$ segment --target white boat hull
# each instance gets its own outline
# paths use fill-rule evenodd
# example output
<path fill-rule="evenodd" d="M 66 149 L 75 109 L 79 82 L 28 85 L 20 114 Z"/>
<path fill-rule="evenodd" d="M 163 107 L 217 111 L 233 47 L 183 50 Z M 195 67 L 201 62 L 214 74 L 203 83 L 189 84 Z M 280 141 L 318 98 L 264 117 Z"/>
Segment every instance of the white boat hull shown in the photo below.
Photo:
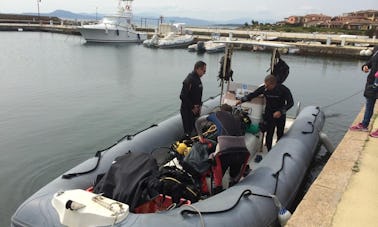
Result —
<path fill-rule="evenodd" d="M 86 27 L 82 27 L 78 28 L 79 31 L 87 42 L 112 42 L 137 43 L 142 42 L 147 39 L 147 34 L 145 33 L 139 33 L 133 30 L 129 29 L 108 29 L 104 28 Z"/>
<path fill-rule="evenodd" d="M 160 39 L 157 45 L 160 48 L 186 48 L 193 43 L 194 39 L 195 38 L 191 35 L 177 35 L 179 36 L 174 35 L 170 35 L 162 39 Z"/>

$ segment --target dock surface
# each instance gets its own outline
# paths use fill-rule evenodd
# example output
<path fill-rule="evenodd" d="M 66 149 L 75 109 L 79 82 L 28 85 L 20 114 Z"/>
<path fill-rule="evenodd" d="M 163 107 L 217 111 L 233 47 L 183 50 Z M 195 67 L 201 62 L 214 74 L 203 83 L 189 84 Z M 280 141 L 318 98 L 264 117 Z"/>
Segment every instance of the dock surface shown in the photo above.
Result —
<path fill-rule="evenodd" d="M 302 227 L 306 226 L 327 227 L 336 227 L 357 226 L 372 227 L 377 226 L 378 213 L 378 138 L 371 138 L 368 132 L 350 131 L 349 129 L 340 143 L 315 181 L 310 188 L 290 219 L 286 226 L 291 227 Z M 378 105 L 375 105 L 375 115 L 374 113 L 369 129 L 374 130 L 378 129 Z M 355 120 L 353 124 L 359 123 L 363 117 L 364 111 L 364 107 Z"/>

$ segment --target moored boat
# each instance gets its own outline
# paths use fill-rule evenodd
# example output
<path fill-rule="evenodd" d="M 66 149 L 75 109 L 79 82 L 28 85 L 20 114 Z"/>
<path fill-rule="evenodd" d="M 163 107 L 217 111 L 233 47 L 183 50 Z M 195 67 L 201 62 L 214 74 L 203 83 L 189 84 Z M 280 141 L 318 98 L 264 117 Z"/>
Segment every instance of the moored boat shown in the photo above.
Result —
<path fill-rule="evenodd" d="M 126 136 L 108 149 L 97 152 L 96 156 L 80 164 L 54 180 L 42 188 L 24 202 L 17 210 L 12 217 L 12 226 L 59 226 L 63 225 L 76 226 L 151 226 L 159 225 L 166 226 L 232 226 L 236 223 L 240 226 L 267 226 L 276 222 L 278 218 L 285 218 L 280 214 L 286 214 L 285 207 L 292 204 L 306 171 L 311 163 L 320 139 L 320 135 L 324 122 L 324 115 L 320 108 L 314 106 L 310 106 L 303 109 L 285 135 L 264 158 L 257 166 L 252 163 L 252 172 L 238 183 L 213 196 L 191 204 L 187 203 L 174 209 L 168 209 L 163 212 L 141 214 L 136 212 L 129 212 L 128 205 L 83 190 L 92 186 L 98 175 L 107 172 L 116 158 L 129 151 L 137 153 L 152 153 L 156 148 L 169 145 L 178 140 L 183 133 L 181 119 L 179 114 L 134 135 Z M 249 89 L 242 84 L 235 84 L 227 88 L 225 96 L 212 98 L 205 102 L 202 108 L 202 113 L 206 114 L 212 111 L 222 102 L 233 103 L 238 88 Z M 252 121 L 259 122 L 262 112 L 262 103 L 246 103 L 250 108 L 250 117 Z M 256 152 L 253 148 L 250 153 Z M 253 141 L 252 146 L 257 145 Z"/>
<path fill-rule="evenodd" d="M 210 53 L 214 53 L 223 52 L 225 49 L 225 44 L 223 43 L 216 43 L 212 40 L 208 40 L 210 41 L 199 41 L 195 44 L 192 44 L 188 46 L 188 51 L 193 52 L 203 53 L 205 52 Z"/>
<path fill-rule="evenodd" d="M 186 34 L 182 35 L 180 34 L 176 34 L 172 32 L 173 33 L 170 33 L 166 36 L 158 41 L 157 46 L 157 47 L 162 48 L 185 48 L 189 45 L 193 43 L 194 39 L 193 35 Z"/>
<path fill-rule="evenodd" d="M 202 221 L 208 226 L 230 226 L 237 221 L 239 226 L 267 226 L 277 221 L 278 213 L 293 201 L 302 179 L 314 156 L 319 139 L 319 134 L 324 122 L 324 115 L 318 107 L 307 107 L 299 115 L 286 135 L 280 140 L 251 173 L 240 182 L 232 187 L 212 197 L 187 206 L 182 206 L 178 208 L 161 213 L 139 214 L 126 212 L 122 219 L 120 215 L 117 226 L 147 226 L 152 225 L 175 226 L 200 226 Z M 131 140 L 123 141 L 101 155 L 101 160 L 96 170 L 90 173 L 81 175 L 71 179 L 57 178 L 37 192 L 22 204 L 12 217 L 12 226 L 61 226 L 59 215 L 51 203 L 56 194 L 75 189 L 85 189 L 91 186 L 97 175 L 107 171 L 115 158 L 128 150 L 150 152 L 157 146 L 163 146 L 175 140 L 182 131 L 180 116 L 175 116 L 135 136 Z M 85 171 L 92 168 L 100 157 L 94 157 L 74 168 L 65 174 L 71 174 Z M 215 99 L 206 102 L 206 106 L 216 106 L 219 100 Z M 66 210 L 66 212 L 72 212 L 80 217 L 77 211 Z M 64 201 L 74 200 L 73 195 Z M 97 195 L 91 194 L 92 198 Z M 91 223 L 86 226 L 94 225 Z"/>
<path fill-rule="evenodd" d="M 99 23 L 80 26 L 78 29 L 81 34 L 87 42 L 101 42 L 116 43 L 120 42 L 125 43 L 140 43 L 147 39 L 147 34 L 145 33 L 136 31 L 131 23 L 132 17 L 132 0 L 119 0 L 118 7 L 118 12 L 114 15 L 105 16 Z"/>

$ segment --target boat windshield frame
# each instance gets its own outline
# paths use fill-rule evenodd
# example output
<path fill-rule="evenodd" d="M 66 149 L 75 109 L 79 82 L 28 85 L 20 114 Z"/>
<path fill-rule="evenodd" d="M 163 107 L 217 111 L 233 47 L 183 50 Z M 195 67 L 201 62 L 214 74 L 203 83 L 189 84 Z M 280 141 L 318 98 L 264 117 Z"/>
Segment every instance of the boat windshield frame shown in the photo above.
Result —
<path fill-rule="evenodd" d="M 106 24 L 112 24 L 116 25 L 121 24 L 131 24 L 131 18 L 126 16 L 117 16 L 113 15 L 115 16 L 105 16 L 101 21 L 101 23 Z"/>

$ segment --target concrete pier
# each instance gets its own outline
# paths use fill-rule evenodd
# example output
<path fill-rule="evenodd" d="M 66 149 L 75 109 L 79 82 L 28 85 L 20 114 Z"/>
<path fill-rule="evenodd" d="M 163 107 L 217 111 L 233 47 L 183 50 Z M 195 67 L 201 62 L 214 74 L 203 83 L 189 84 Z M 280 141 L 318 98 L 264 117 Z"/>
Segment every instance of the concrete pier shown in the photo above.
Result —
<path fill-rule="evenodd" d="M 377 226 L 378 213 L 378 138 L 369 137 L 369 132 L 350 131 L 349 129 L 340 143 L 330 158 L 320 174 L 310 188 L 290 219 L 286 226 L 291 227 L 319 227 L 372 226 Z M 378 106 L 376 104 L 375 113 L 370 124 L 370 130 L 374 130 L 378 129 Z M 363 117 L 364 110 L 363 108 L 353 124 L 359 123 Z"/>
<path fill-rule="evenodd" d="M 283 44 L 288 44 L 293 46 L 293 48 L 285 49 L 281 50 L 282 53 L 294 53 L 300 55 L 309 55 L 358 58 L 368 58 L 371 54 L 364 54 L 367 49 L 364 45 L 374 46 L 378 44 L 378 39 L 355 36 L 341 37 L 338 35 L 323 34 L 315 33 L 293 33 L 279 32 L 257 31 L 239 30 L 231 29 L 187 27 L 188 30 L 192 31 L 196 41 L 203 40 L 203 41 L 211 39 L 213 33 L 218 33 L 222 37 L 229 37 L 232 33 L 232 38 L 242 41 L 251 40 L 251 36 L 256 36 L 256 35 L 267 38 L 276 37 L 275 41 L 268 41 L 273 43 L 275 42 Z M 0 31 L 36 31 L 60 33 L 74 35 L 80 35 L 75 25 L 69 25 L 49 23 L 0 23 Z M 137 28 L 138 31 L 147 32 L 150 38 L 154 33 L 154 28 Z M 241 44 L 240 49 L 255 51 L 255 50 L 260 49 L 249 45 L 242 46 Z M 354 45 L 359 43 L 359 46 Z"/>
<path fill-rule="evenodd" d="M 242 41 L 251 40 L 251 37 L 256 36 L 262 37 L 267 39 L 274 38 L 274 41 L 269 42 L 276 43 L 287 44 L 293 46 L 292 50 L 297 49 L 294 54 L 303 55 L 334 56 L 340 57 L 361 58 L 367 58 L 371 56 L 371 54 L 364 54 L 368 47 L 364 45 L 373 46 L 378 45 L 378 39 L 374 37 L 372 38 L 361 36 L 344 36 L 332 34 L 310 33 L 297 33 L 285 32 L 263 31 L 238 30 L 232 29 L 206 28 L 188 27 L 189 30 L 191 30 L 198 40 L 209 40 L 212 33 L 217 33 L 224 37 L 228 37 L 231 33 L 233 38 Z M 291 50 L 281 50 L 290 54 Z"/>
<path fill-rule="evenodd" d="M 78 31 L 76 26 L 60 24 L 61 25 L 51 24 L 37 24 L 39 23 L 31 24 L 27 24 L 21 23 L 23 24 L 7 23 L 0 23 L 0 31 L 26 31 L 45 32 L 49 32 L 66 34 L 75 35 L 81 35 Z"/>

